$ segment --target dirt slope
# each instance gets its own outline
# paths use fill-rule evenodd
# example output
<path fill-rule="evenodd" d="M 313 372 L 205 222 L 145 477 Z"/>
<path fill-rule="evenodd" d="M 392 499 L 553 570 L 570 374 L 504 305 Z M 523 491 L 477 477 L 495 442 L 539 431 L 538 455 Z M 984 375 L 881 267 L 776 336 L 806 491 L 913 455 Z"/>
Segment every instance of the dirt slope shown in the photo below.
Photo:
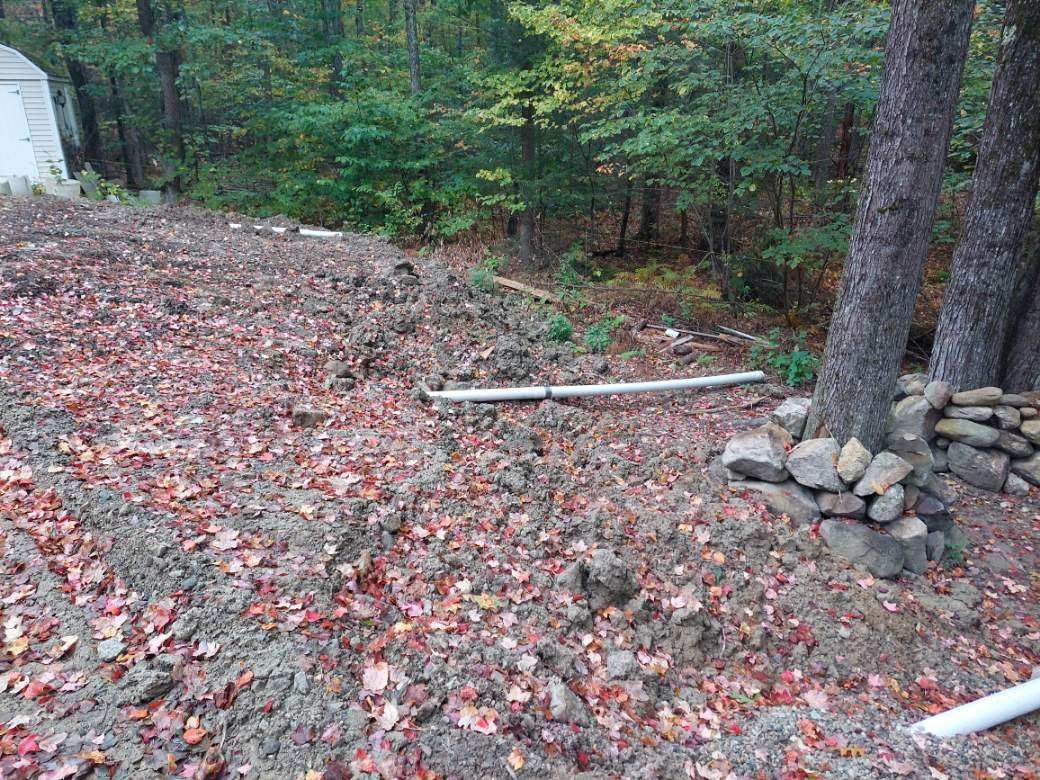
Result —
<path fill-rule="evenodd" d="M 796 528 L 711 481 L 706 468 L 733 428 L 749 425 L 749 411 L 699 412 L 743 404 L 763 388 L 491 407 L 430 404 L 415 390 L 418 382 L 597 381 L 674 373 L 651 341 L 642 360 L 601 359 L 545 345 L 543 316 L 520 300 L 483 294 L 432 261 L 410 258 L 378 239 L 355 235 L 336 245 L 229 231 L 222 215 L 190 210 L 136 210 L 108 204 L 0 199 L 0 606 L 4 635 L 0 667 L 0 777 L 214 776 L 269 777 L 717 777 L 1035 777 L 1040 731 L 1037 715 L 978 736 L 936 744 L 904 730 L 926 714 L 1029 678 L 1040 657 L 1039 501 L 963 492 L 957 519 L 974 543 L 963 562 L 901 583 L 880 583 L 829 556 L 812 528 Z"/>

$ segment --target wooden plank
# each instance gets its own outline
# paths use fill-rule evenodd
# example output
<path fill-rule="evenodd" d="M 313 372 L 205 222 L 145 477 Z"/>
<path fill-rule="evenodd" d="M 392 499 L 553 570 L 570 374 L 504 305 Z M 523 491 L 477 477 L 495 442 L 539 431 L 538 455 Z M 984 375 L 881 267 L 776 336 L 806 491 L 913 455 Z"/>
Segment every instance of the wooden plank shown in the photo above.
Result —
<path fill-rule="evenodd" d="M 494 276 L 494 280 L 499 285 L 515 291 L 522 292 L 536 298 L 555 303 L 562 303 L 562 299 L 557 295 L 548 291 L 543 290 L 500 276 Z"/>

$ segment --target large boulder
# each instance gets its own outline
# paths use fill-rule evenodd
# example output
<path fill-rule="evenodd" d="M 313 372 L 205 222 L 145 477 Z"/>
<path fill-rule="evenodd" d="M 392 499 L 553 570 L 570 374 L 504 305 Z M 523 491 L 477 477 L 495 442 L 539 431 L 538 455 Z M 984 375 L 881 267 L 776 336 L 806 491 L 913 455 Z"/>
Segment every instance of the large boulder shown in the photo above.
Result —
<path fill-rule="evenodd" d="M 902 547 L 904 555 L 903 567 L 916 574 L 923 574 L 927 567 L 927 540 L 929 532 L 925 523 L 917 517 L 907 516 L 899 519 L 887 526 L 886 530 Z"/>
<path fill-rule="evenodd" d="M 814 489 L 840 492 L 845 490 L 845 485 L 838 473 L 836 465 L 840 454 L 839 444 L 832 438 L 807 439 L 795 446 L 788 455 L 786 466 L 792 478 L 802 485 Z"/>
<path fill-rule="evenodd" d="M 902 545 L 892 537 L 877 532 L 858 522 L 827 518 L 821 523 L 820 533 L 830 551 L 866 568 L 875 577 L 888 578 L 897 577 L 904 567 L 904 553 Z"/>
<path fill-rule="evenodd" d="M 935 409 L 942 409 L 948 404 L 953 393 L 952 386 L 947 382 L 941 380 L 937 380 L 928 383 L 923 392 L 924 396 Z"/>
<path fill-rule="evenodd" d="M 891 485 L 898 483 L 914 470 L 912 465 L 894 453 L 887 451 L 883 451 L 873 458 L 863 476 L 856 484 L 852 491 L 857 495 L 863 497 L 873 494 L 881 495 L 885 493 Z"/>
<path fill-rule="evenodd" d="M 1015 460 L 1011 462 L 1011 471 L 1016 475 L 1034 485 L 1040 486 L 1040 453 L 1037 453 L 1028 458 Z"/>
<path fill-rule="evenodd" d="M 723 465 L 741 474 L 769 482 L 780 482 L 786 479 L 788 475 L 786 469 L 787 449 L 793 442 L 791 434 L 783 428 L 773 423 L 768 423 L 760 427 L 739 433 L 731 438 L 728 442 L 722 456 Z"/>
<path fill-rule="evenodd" d="M 944 416 L 948 418 L 969 420 L 976 422 L 984 422 L 992 418 L 996 407 L 982 406 L 956 406 L 951 404 L 943 410 Z"/>
<path fill-rule="evenodd" d="M 929 444 L 921 437 L 909 434 L 901 434 L 888 437 L 888 449 L 894 452 L 913 467 L 913 473 L 907 477 L 907 481 L 917 485 L 924 481 L 933 470 L 934 460 Z"/>
<path fill-rule="evenodd" d="M 1030 419 L 1022 423 L 1020 427 L 1021 432 L 1033 445 L 1040 445 L 1040 419 Z"/>
<path fill-rule="evenodd" d="M 1009 405 L 996 405 L 993 409 L 997 425 L 1003 430 L 1015 430 L 1020 426 L 1022 419 L 1021 414 L 1017 408 Z"/>
<path fill-rule="evenodd" d="M 1029 496 L 1030 487 L 1028 482 L 1014 473 L 1009 473 L 1007 479 L 1003 488 L 1003 492 L 1009 495 L 1021 497 Z"/>
<path fill-rule="evenodd" d="M 960 442 L 954 442 L 948 449 L 950 470 L 966 482 L 977 487 L 994 492 L 1000 491 L 1005 483 L 1009 468 L 1009 458 L 1007 454 L 998 450 L 976 448 Z"/>
<path fill-rule="evenodd" d="M 905 495 L 903 485 L 897 483 L 889 487 L 883 495 L 875 497 L 871 502 L 867 514 L 870 519 L 881 524 L 891 523 L 901 516 L 904 510 Z"/>
<path fill-rule="evenodd" d="M 770 420 L 784 428 L 796 439 L 800 439 L 803 435 L 811 398 L 788 398 L 771 413 Z"/>
<path fill-rule="evenodd" d="M 1034 448 L 1025 437 L 1010 431 L 1000 431 L 998 439 L 994 446 L 999 449 L 1007 453 L 1014 458 L 1023 458 L 1031 456 L 1034 452 Z"/>
<path fill-rule="evenodd" d="M 821 513 L 826 516 L 843 517 L 862 519 L 866 516 L 866 502 L 861 498 L 849 492 L 835 493 L 824 491 L 818 491 L 814 494 Z"/>
<path fill-rule="evenodd" d="M 889 434 L 911 434 L 919 436 L 926 440 L 930 440 L 934 437 L 935 426 L 941 417 L 941 412 L 933 407 L 923 396 L 915 395 L 904 398 L 893 405 L 886 421 L 885 431 Z"/>
<path fill-rule="evenodd" d="M 994 406 L 1000 403 L 1004 392 L 999 387 L 984 387 L 981 388 L 954 393 L 951 399 L 952 403 L 959 406 Z"/>
<path fill-rule="evenodd" d="M 923 493 L 935 497 L 948 506 L 955 502 L 957 497 L 955 491 L 944 481 L 940 479 L 933 473 L 919 486 Z"/>
<path fill-rule="evenodd" d="M 1023 395 L 1014 393 L 1005 393 L 1000 400 L 1000 404 L 1015 407 L 1017 408 L 1030 406 L 1030 400 Z"/>
<path fill-rule="evenodd" d="M 754 480 L 731 481 L 730 487 L 737 490 L 747 490 L 757 495 L 773 513 L 787 515 L 798 524 L 806 524 L 814 522 L 820 518 L 820 511 L 811 492 L 792 480 L 779 483 Z"/>
<path fill-rule="evenodd" d="M 1000 437 L 999 431 L 995 428 L 968 420 L 947 418 L 938 422 L 934 430 L 943 437 L 975 447 L 990 447 L 996 444 Z"/>
<path fill-rule="evenodd" d="M 837 471 L 842 480 L 850 484 L 854 483 L 862 477 L 872 461 L 872 455 L 858 439 L 852 436 L 841 449 L 837 463 Z"/>

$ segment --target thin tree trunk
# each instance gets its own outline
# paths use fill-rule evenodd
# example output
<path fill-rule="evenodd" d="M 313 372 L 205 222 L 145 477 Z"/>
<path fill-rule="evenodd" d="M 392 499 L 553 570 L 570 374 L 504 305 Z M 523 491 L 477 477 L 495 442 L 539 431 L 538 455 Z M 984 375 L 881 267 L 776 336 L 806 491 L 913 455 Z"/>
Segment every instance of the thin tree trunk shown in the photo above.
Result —
<path fill-rule="evenodd" d="M 344 35 L 344 24 L 341 0 L 321 0 L 320 6 L 322 31 L 327 45 L 331 48 L 329 91 L 332 96 L 338 98 L 341 93 L 340 87 L 343 77 L 343 59 L 339 47 Z"/>
<path fill-rule="evenodd" d="M 619 230 L 619 235 L 616 253 L 621 258 L 625 257 L 627 233 L 631 214 L 632 190 L 632 184 L 631 179 L 626 179 L 625 190 L 622 214 Z"/>
<path fill-rule="evenodd" d="M 407 53 L 411 91 L 413 95 L 420 95 L 422 88 L 421 81 L 420 58 L 419 44 L 417 26 L 417 12 L 418 0 L 404 0 L 405 21 L 407 45 Z"/>
<path fill-rule="evenodd" d="M 80 120 L 83 132 L 82 143 L 83 158 L 95 164 L 101 164 L 103 157 L 96 105 L 90 89 L 90 76 L 86 65 L 64 51 L 63 57 L 75 92 L 80 114 Z M 66 0 L 52 0 L 52 14 L 54 26 L 62 33 L 62 37 L 74 40 L 80 37 L 76 12 L 75 8 Z"/>
<path fill-rule="evenodd" d="M 1019 392 L 1027 390 L 1040 390 L 1040 234 L 1040 226 L 1033 230 L 1032 241 L 1027 240 L 1023 252 L 1022 273 L 1018 274 L 1020 294 L 1016 298 L 1009 320 L 1008 336 L 1001 386 L 1008 392 Z"/>
<path fill-rule="evenodd" d="M 164 154 L 163 161 L 164 174 L 166 179 L 165 189 L 168 200 L 176 199 L 181 190 L 181 179 L 180 170 L 183 165 L 185 148 L 183 135 L 181 101 L 177 83 L 180 64 L 180 55 L 176 48 L 169 48 L 167 43 L 157 38 L 156 20 L 150 0 L 136 0 L 139 27 L 143 36 L 156 46 L 155 56 L 156 68 L 160 83 L 162 106 L 162 125 L 167 137 L 166 141 L 173 150 L 173 157 Z M 166 21 L 171 21 L 173 16 L 168 9 Z"/>
<path fill-rule="evenodd" d="M 535 161 L 536 143 L 533 105 L 528 101 L 524 101 L 521 110 L 523 122 L 520 129 L 521 159 L 524 176 L 523 189 L 524 209 L 520 216 L 519 233 L 519 259 L 522 264 L 529 264 L 533 257 L 536 206 L 534 194 Z"/>
<path fill-rule="evenodd" d="M 894 0 L 886 48 L 886 59 L 870 147 L 866 180 L 859 202 L 855 228 L 843 273 L 842 288 L 829 329 L 823 369 L 814 394 L 806 435 L 812 437 L 824 428 L 842 443 L 855 435 L 873 453 L 881 447 L 885 419 L 906 344 L 939 194 L 944 164 L 972 20 L 973 0 Z"/>
<path fill-rule="evenodd" d="M 641 201 L 641 208 L 640 227 L 637 236 L 637 240 L 648 241 L 655 239 L 658 235 L 658 228 L 661 197 L 660 188 L 651 186 L 644 179 L 643 186 L 643 195 Z"/>
<path fill-rule="evenodd" d="M 144 170 L 138 135 L 135 129 L 126 122 L 126 109 L 117 77 L 113 74 L 109 74 L 110 93 L 116 121 L 121 153 L 125 168 L 128 185 L 139 189 L 145 186 Z"/>
<path fill-rule="evenodd" d="M 931 358 L 930 376 L 950 382 L 957 390 L 993 385 L 1000 380 L 1001 362 L 1020 249 L 1032 220 L 1040 173 L 1040 4 L 1033 0 L 1014 0 L 1009 4 L 1001 50 L 995 72 L 961 241 L 953 258 L 950 281 L 946 289 Z"/>
<path fill-rule="evenodd" d="M 358 38 L 362 37 L 365 31 L 364 10 L 365 12 L 364 0 L 356 0 L 355 5 L 355 20 L 356 34 Z"/>

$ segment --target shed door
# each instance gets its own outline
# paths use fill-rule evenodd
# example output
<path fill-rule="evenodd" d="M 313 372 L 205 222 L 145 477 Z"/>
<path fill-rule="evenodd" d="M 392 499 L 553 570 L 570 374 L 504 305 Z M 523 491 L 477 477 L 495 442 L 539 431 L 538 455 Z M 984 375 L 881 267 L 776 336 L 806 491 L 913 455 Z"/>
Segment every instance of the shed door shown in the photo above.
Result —
<path fill-rule="evenodd" d="M 25 175 L 33 179 L 37 178 L 38 174 L 32 142 L 20 91 L 16 83 L 2 82 L 0 86 L 0 175 Z"/>

